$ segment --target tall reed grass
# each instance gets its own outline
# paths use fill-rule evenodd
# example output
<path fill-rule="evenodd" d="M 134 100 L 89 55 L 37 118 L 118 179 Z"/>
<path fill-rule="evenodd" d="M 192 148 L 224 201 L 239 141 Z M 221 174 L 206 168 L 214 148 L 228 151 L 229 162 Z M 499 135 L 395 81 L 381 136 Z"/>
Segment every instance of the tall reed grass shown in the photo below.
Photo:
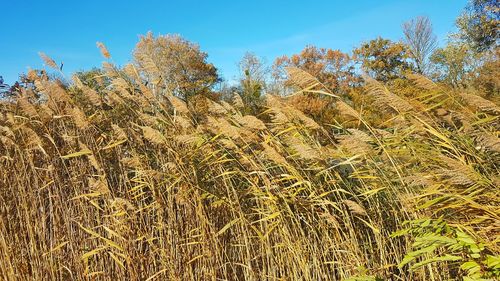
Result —
<path fill-rule="evenodd" d="M 94 79 L 96 83 L 108 82 L 97 90 L 75 76 L 72 83 L 63 83 L 31 72 L 35 87 L 26 87 L 13 102 L 2 102 L 0 110 L 0 277 L 4 280 L 347 280 L 446 280 L 458 278 L 495 278 L 499 273 L 499 131 L 499 105 L 470 92 L 456 92 L 415 74 L 408 78 L 415 82 L 415 96 L 409 98 L 395 93 L 382 83 L 366 77 L 365 94 L 375 102 L 371 105 L 354 104 L 328 91 L 317 79 L 298 69 L 289 69 L 291 79 L 297 83 L 297 95 L 317 95 L 332 102 L 338 123 L 321 123 L 294 107 L 289 98 L 267 95 L 265 110 L 255 116 L 242 114 L 243 101 L 236 95 L 231 103 L 197 96 L 186 102 L 172 95 L 158 81 L 154 65 L 144 69 L 130 64 L 122 69 L 106 62 L 104 76 Z M 377 125 L 365 117 L 369 106 L 387 119 Z"/>

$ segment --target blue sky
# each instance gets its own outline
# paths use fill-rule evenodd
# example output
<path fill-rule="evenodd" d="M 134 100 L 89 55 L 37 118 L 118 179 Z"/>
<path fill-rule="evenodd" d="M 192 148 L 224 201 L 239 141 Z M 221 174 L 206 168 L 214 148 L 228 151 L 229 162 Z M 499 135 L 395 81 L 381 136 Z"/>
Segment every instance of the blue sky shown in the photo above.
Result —
<path fill-rule="evenodd" d="M 96 41 L 103 41 L 108 48 L 115 63 L 122 65 L 130 61 L 133 49 L 140 35 L 150 31 L 156 34 L 177 33 L 201 46 L 209 55 L 209 61 L 215 64 L 224 78 L 230 81 L 238 75 L 237 63 L 246 51 L 251 51 L 271 62 L 279 55 L 296 53 L 309 44 L 348 51 L 362 42 L 380 36 L 396 40 L 402 39 L 401 23 L 419 15 L 427 15 L 433 23 L 436 34 L 443 44 L 448 33 L 454 30 L 454 21 L 466 4 L 466 0 L 411 0 L 297 1 L 258 0 L 246 1 L 203 1 L 199 0 L 183 1 L 93 1 L 58 1 L 0 0 L 1 13 L 0 36 L 0 73 L 8 84 L 14 82 L 20 73 L 26 72 L 28 68 L 40 68 L 44 66 L 37 53 L 41 50 L 58 62 L 64 62 L 64 73 L 68 75 L 75 71 L 100 66 L 103 60 L 95 45 Z"/>

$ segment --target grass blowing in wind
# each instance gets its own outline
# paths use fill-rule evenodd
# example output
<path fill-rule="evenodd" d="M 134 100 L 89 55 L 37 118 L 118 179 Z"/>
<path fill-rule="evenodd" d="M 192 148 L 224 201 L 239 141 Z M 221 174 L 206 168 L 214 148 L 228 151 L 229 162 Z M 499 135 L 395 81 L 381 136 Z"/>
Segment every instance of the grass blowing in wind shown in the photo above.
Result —
<path fill-rule="evenodd" d="M 266 68 L 255 54 L 246 54 L 240 83 L 233 87 L 215 87 L 221 78 L 200 47 L 176 35 L 154 37 L 151 33 L 140 38 L 131 63 L 120 67 L 111 61 L 111 54 L 103 43 L 96 43 L 105 61 L 101 68 L 74 73 L 71 80 L 63 77 L 56 61 L 40 52 L 44 64 L 58 72 L 31 69 L 0 103 L 0 280 L 375 280 L 497 280 L 500 276 L 500 198 L 498 192 L 500 183 L 499 96 L 491 74 L 496 45 L 481 51 L 483 62 L 473 73 L 462 72 L 459 87 L 441 72 L 420 73 L 404 44 L 378 38 L 354 51 L 356 58 L 342 52 L 308 46 L 300 54 L 278 58 L 272 68 Z M 419 52 L 418 62 L 436 66 L 453 63 L 442 56 L 436 60 Z"/>

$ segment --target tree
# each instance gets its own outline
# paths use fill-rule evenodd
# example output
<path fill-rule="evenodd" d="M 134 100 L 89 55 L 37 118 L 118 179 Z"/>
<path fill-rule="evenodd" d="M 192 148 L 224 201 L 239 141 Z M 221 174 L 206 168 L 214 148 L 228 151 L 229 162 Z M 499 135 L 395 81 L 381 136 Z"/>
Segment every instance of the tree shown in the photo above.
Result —
<path fill-rule="evenodd" d="M 220 81 L 216 67 L 212 64 L 207 62 L 207 53 L 201 51 L 198 45 L 190 42 L 177 35 L 167 35 L 154 37 L 151 32 L 141 37 L 134 51 L 134 56 L 136 64 L 151 75 L 156 77 L 167 89 L 171 90 L 174 94 L 183 98 L 186 100 L 190 97 L 199 94 L 206 94 L 210 92 L 214 84 Z"/>
<path fill-rule="evenodd" d="M 499 37 L 500 11 L 500 2 L 497 0 L 471 0 L 463 13 L 457 20 L 457 25 L 459 29 L 458 37 L 471 45 L 474 50 L 478 52 L 481 52 L 498 46 Z"/>
<path fill-rule="evenodd" d="M 269 74 L 269 70 L 266 64 L 264 59 L 257 56 L 253 53 L 247 51 L 238 64 L 239 69 L 240 71 L 240 75 L 247 77 L 247 76 L 253 80 L 262 84 L 265 84 L 266 80 L 266 76 Z"/>
<path fill-rule="evenodd" d="M 111 84 L 109 77 L 107 77 L 102 69 L 96 68 L 92 68 L 91 70 L 85 71 L 79 71 L 75 73 L 75 74 L 82 83 L 92 89 L 97 91 L 101 91 L 105 88 Z"/>
<path fill-rule="evenodd" d="M 436 37 L 433 33 L 432 24 L 428 17 L 423 17 L 421 16 L 404 23 L 402 27 L 405 38 L 405 42 L 408 48 L 409 55 L 414 62 L 417 73 L 423 74 L 427 72 L 428 68 L 428 59 L 437 46 L 437 41 Z"/>
<path fill-rule="evenodd" d="M 8 92 L 10 88 L 10 86 L 6 84 L 4 84 L 4 80 L 2 76 L 0 76 L 0 94 L 2 95 Z"/>
<path fill-rule="evenodd" d="M 356 60 L 362 64 L 362 69 L 375 79 L 385 82 L 403 76 L 404 72 L 412 68 L 407 61 L 408 56 L 407 49 L 404 44 L 393 42 L 390 40 L 379 37 L 377 38 L 365 43 L 353 51 Z"/>
<path fill-rule="evenodd" d="M 452 42 L 454 41 L 448 43 L 446 47 L 437 49 L 432 55 L 430 59 L 437 67 L 436 71 L 434 75 L 437 80 L 442 81 L 451 85 L 454 87 L 466 86 L 468 78 L 470 78 L 469 74 L 472 73 L 479 61 L 474 55 L 469 45 L 458 42 Z"/>
<path fill-rule="evenodd" d="M 484 63 L 474 72 L 478 74 L 477 75 L 472 83 L 472 85 L 488 98 L 496 97 L 500 97 L 500 48 L 498 48 L 494 51 L 485 53 Z"/>
<path fill-rule="evenodd" d="M 318 48 L 314 46 L 306 46 L 299 54 L 295 54 L 290 57 L 284 56 L 277 58 L 273 66 L 274 71 L 273 75 L 278 79 L 284 79 L 284 68 L 288 66 L 293 66 L 302 69 L 318 79 L 327 87 L 334 92 L 343 92 L 347 91 L 348 87 L 357 81 L 354 71 L 354 65 L 349 55 L 344 53 L 339 50 L 335 50 L 323 48 Z"/>
<path fill-rule="evenodd" d="M 20 95 L 25 94 L 37 102 L 41 97 L 40 91 L 36 88 L 35 82 L 37 79 L 44 80 L 49 80 L 54 81 L 62 85 L 64 84 L 56 75 L 52 75 L 48 74 L 45 70 L 35 70 L 31 69 L 26 73 L 20 74 L 17 81 L 16 81 L 11 85 L 4 84 L 3 78 L 4 77 L 0 76 L 0 98 L 11 100 Z"/>
<path fill-rule="evenodd" d="M 253 53 L 247 52 L 241 60 L 238 65 L 240 70 L 240 88 L 242 98 L 245 104 L 251 108 L 255 108 L 258 104 L 260 100 L 262 93 L 266 86 L 266 76 L 269 72 L 262 59 L 258 57 Z"/>

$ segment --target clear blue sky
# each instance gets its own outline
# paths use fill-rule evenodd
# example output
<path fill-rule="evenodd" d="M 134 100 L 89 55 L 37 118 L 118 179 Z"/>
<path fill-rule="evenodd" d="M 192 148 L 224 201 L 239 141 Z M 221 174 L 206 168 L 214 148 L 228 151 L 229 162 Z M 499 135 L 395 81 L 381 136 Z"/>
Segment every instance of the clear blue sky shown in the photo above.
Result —
<path fill-rule="evenodd" d="M 209 61 L 215 64 L 224 78 L 230 81 L 238 74 L 236 64 L 246 51 L 251 51 L 271 62 L 279 55 L 296 53 L 309 44 L 348 51 L 361 42 L 380 36 L 396 40 L 401 38 L 401 23 L 418 15 L 426 15 L 431 19 L 440 41 L 444 43 L 447 33 L 454 30 L 454 21 L 466 4 L 466 0 L 373 0 L 275 1 L 271 0 L 227 1 L 192 0 L 188 1 L 110 1 L 104 0 L 60 1 L 0 0 L 1 13 L 0 36 L 0 73 L 9 84 L 15 81 L 19 73 L 27 72 L 28 67 L 40 69 L 43 65 L 37 54 L 41 50 L 58 62 L 64 62 L 64 72 L 68 75 L 75 71 L 100 66 L 103 59 L 95 45 L 96 41 L 103 41 L 112 54 L 115 63 L 122 65 L 130 61 L 132 51 L 140 35 L 150 31 L 156 34 L 177 33 L 199 44 L 203 50 L 209 53 Z"/>

